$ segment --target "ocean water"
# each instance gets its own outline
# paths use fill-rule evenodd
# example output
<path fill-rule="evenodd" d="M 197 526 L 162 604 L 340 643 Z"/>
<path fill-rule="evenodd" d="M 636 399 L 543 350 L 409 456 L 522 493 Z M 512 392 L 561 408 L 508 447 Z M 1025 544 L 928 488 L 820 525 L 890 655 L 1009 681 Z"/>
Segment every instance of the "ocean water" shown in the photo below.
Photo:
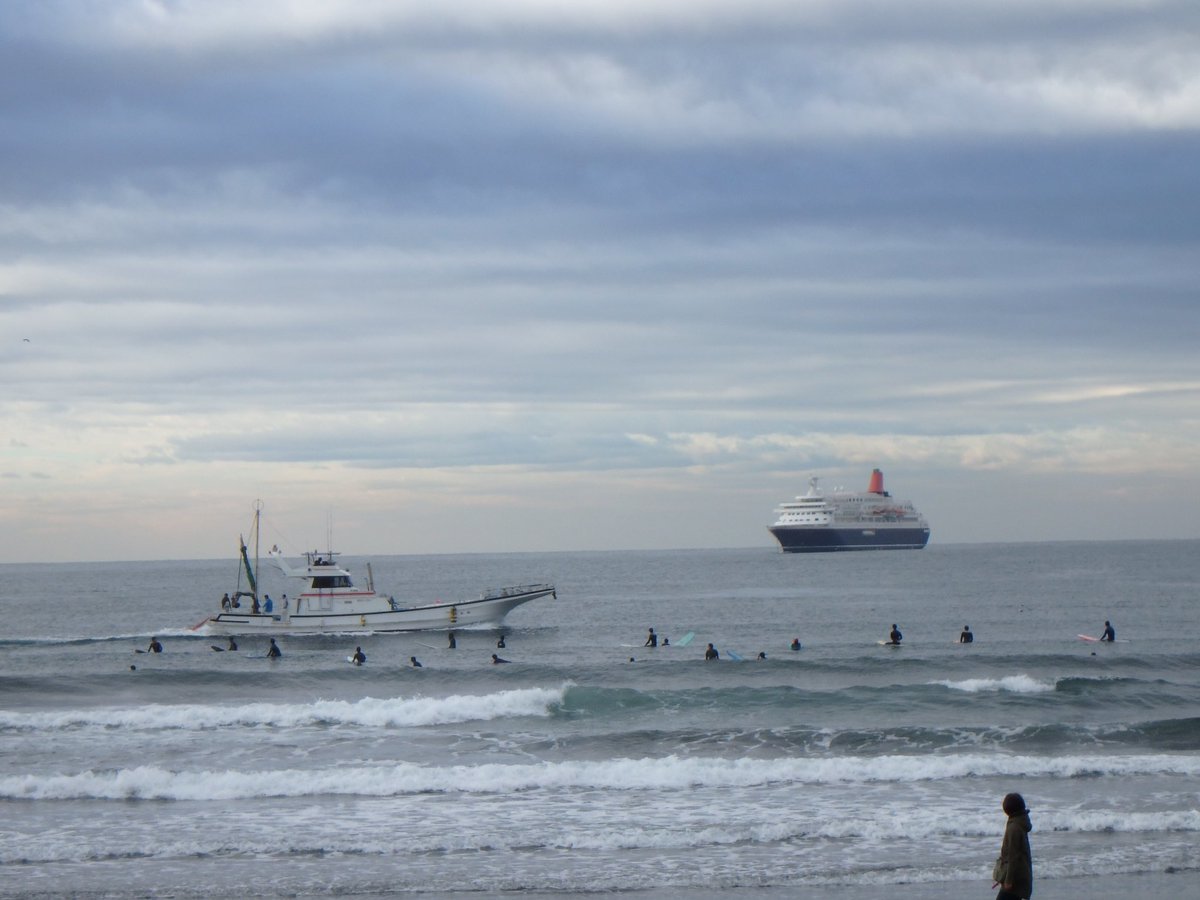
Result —
<path fill-rule="evenodd" d="M 460 631 L 453 651 L 442 634 L 282 638 L 283 659 L 264 660 L 261 639 L 244 638 L 238 652 L 213 652 L 226 641 L 190 630 L 237 579 L 233 560 L 0 566 L 0 896 L 263 896 L 633 892 L 678 897 L 717 892 L 770 897 L 817 891 L 831 897 L 986 896 L 1004 822 L 999 803 L 1006 791 L 1021 791 L 1031 809 L 1037 894 L 1060 897 L 1099 878 L 1124 885 L 1140 874 L 1142 896 L 1192 896 L 1200 883 L 1200 541 L 939 546 L 916 552 L 786 555 L 772 550 L 474 555 L 374 558 L 375 583 L 400 598 L 455 600 L 510 583 L 554 581 L 559 595 L 520 607 L 500 629 Z M 694 631 L 690 646 L 642 648 L 648 627 L 675 641 Z M 1124 643 L 1097 646 L 1076 637 L 1099 632 L 1109 618 Z M 899 648 L 877 645 L 895 621 L 906 636 Z M 296 587 L 267 576 L 263 589 L 275 596 Z M 139 653 L 156 634 L 166 647 L 161 656 Z M 361 669 L 345 662 L 358 644 L 369 657 Z M 977 634 L 971 646 L 956 643 L 964 623 Z M 709 641 L 725 658 L 705 663 Z M 342 559 L 360 575 L 366 560 Z M 489 664 L 496 651 L 512 664 Z"/>

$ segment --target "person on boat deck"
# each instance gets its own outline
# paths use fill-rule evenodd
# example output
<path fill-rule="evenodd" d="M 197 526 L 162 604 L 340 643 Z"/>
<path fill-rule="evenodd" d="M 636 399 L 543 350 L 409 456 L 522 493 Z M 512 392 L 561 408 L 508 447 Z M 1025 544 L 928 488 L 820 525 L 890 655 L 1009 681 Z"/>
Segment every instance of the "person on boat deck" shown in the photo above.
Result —
<path fill-rule="evenodd" d="M 509 663 L 510 661 L 499 657 L 497 654 L 492 654 L 492 664 L 500 664 Z"/>
<path fill-rule="evenodd" d="M 502 634 L 499 638 L 496 645 L 497 648 L 502 649 L 506 648 L 505 636 Z"/>
<path fill-rule="evenodd" d="M 237 651 L 238 647 L 233 637 L 231 635 L 228 639 L 228 645 L 227 649 L 230 651 Z"/>
<path fill-rule="evenodd" d="M 454 632 L 450 631 L 448 637 L 448 649 L 455 649 L 457 645 L 456 644 L 456 640 Z"/>
<path fill-rule="evenodd" d="M 265 595 L 264 611 L 269 614 L 273 612 L 273 602 L 269 596 L 269 594 Z"/>
<path fill-rule="evenodd" d="M 801 643 L 798 637 L 793 639 L 790 645 L 790 650 L 797 651 L 801 649 Z"/>
<path fill-rule="evenodd" d="M 719 653 L 711 641 L 707 646 L 704 656 L 706 661 L 719 660 Z"/>
<path fill-rule="evenodd" d="M 970 630 L 969 625 L 965 625 L 959 639 L 959 643 L 969 643 L 973 642 L 974 636 Z"/>
<path fill-rule="evenodd" d="M 287 612 L 289 607 L 288 599 L 286 593 L 281 596 L 282 598 L 281 607 L 282 611 Z"/>
<path fill-rule="evenodd" d="M 232 606 L 232 602 L 227 592 L 223 596 L 221 602 L 221 608 L 224 610 L 229 610 Z"/>
<path fill-rule="evenodd" d="M 410 656 L 410 662 L 412 667 L 416 668 L 423 667 L 419 660 L 414 656 Z"/>
<path fill-rule="evenodd" d="M 897 624 L 893 623 L 889 636 L 890 643 L 897 645 L 901 643 L 903 637 L 898 628 Z"/>
<path fill-rule="evenodd" d="M 267 658 L 280 658 L 282 655 L 281 651 L 277 645 L 274 638 L 270 638 L 270 645 L 266 654 Z"/>
<path fill-rule="evenodd" d="M 356 646 L 355 652 L 351 658 L 355 665 L 359 665 L 360 666 L 365 663 L 367 658 L 360 646 Z"/>
<path fill-rule="evenodd" d="M 163 647 L 156 637 L 152 637 L 147 652 L 156 653 L 160 653 L 163 651 Z"/>
<path fill-rule="evenodd" d="M 1105 627 L 1100 640 L 1104 642 L 1111 642 L 1115 641 L 1115 630 L 1109 620 L 1105 620 Z"/>
<path fill-rule="evenodd" d="M 648 635 L 644 645 L 646 647 L 658 647 L 658 638 L 652 626 L 648 631 Z"/>

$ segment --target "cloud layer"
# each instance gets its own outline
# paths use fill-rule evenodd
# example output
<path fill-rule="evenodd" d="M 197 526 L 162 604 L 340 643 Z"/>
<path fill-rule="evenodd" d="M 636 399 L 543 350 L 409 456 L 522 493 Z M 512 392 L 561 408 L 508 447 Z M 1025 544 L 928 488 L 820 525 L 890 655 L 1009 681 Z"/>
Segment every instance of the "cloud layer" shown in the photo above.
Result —
<path fill-rule="evenodd" d="M 1200 10 L 1186 2 L 780 3 L 447 3 L 17 2 L 0 17 L 0 312 L 2 560 L 220 555 L 253 499 L 321 537 L 328 509 L 346 512 L 342 545 L 363 552 L 768 545 L 771 508 L 814 473 L 857 486 L 876 465 L 932 518 L 935 541 L 1195 536 L 1200 396 L 1198 269 Z"/>

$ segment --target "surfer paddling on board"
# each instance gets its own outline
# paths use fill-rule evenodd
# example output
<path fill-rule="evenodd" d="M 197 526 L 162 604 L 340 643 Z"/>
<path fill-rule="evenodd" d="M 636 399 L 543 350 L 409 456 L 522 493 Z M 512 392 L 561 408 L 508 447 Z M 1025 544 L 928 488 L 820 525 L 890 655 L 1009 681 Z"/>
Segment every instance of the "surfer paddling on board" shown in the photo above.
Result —
<path fill-rule="evenodd" d="M 889 633 L 889 639 L 887 643 L 894 645 L 899 645 L 903 638 L 902 634 L 899 630 L 897 625 L 894 622 Z"/>
<path fill-rule="evenodd" d="M 1116 640 L 1115 635 L 1115 630 L 1109 620 L 1105 620 L 1105 625 L 1104 630 L 1099 640 L 1102 642 L 1113 642 Z"/>

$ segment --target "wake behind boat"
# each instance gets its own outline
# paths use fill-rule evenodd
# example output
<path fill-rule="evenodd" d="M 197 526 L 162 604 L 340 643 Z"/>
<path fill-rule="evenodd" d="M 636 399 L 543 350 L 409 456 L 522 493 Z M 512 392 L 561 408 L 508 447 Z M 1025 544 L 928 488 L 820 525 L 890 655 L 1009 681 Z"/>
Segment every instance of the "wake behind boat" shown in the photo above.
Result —
<path fill-rule="evenodd" d="M 779 519 L 769 528 L 785 552 L 814 552 L 885 549 L 920 549 L 926 546 L 931 533 L 927 521 L 910 503 L 897 501 L 884 489 L 882 472 L 877 467 L 872 473 L 867 492 L 836 491 L 825 494 L 819 489 L 817 476 L 811 477 L 809 493 L 782 504 L 776 510 Z"/>
<path fill-rule="evenodd" d="M 277 602 L 259 591 L 257 543 L 262 506 L 256 504 L 252 540 L 256 548 L 253 564 L 244 538 L 240 540 L 239 583 L 236 590 L 221 599 L 221 611 L 195 626 L 214 634 L 307 634 L 361 632 L 400 632 L 454 629 L 472 625 L 498 623 L 516 606 L 546 596 L 557 597 L 552 584 L 519 585 L 485 591 L 477 598 L 456 602 L 402 603 L 392 596 L 376 593 L 369 564 L 366 590 L 355 586 L 350 572 L 336 563 L 337 552 L 305 552 L 303 565 L 292 567 L 275 546 L 268 555 L 284 575 L 304 583 L 301 592 L 290 598 L 284 593 Z M 246 589 L 240 584 L 244 573 Z"/>

